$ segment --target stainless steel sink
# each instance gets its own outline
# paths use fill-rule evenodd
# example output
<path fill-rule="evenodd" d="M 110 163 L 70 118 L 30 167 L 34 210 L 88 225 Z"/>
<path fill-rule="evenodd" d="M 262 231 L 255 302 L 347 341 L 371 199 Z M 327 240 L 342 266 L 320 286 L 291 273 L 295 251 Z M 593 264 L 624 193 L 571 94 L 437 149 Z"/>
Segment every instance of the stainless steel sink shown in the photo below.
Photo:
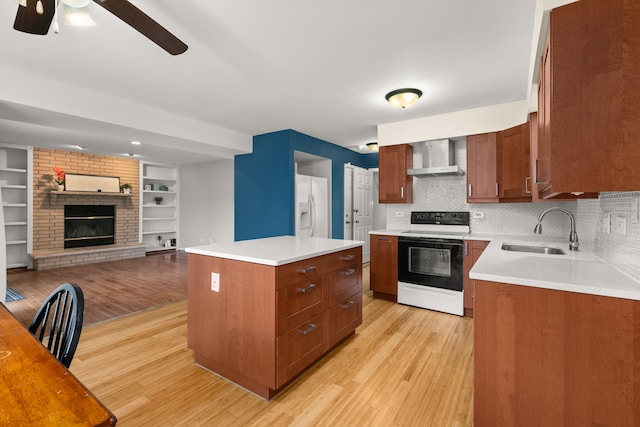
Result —
<path fill-rule="evenodd" d="M 562 255 L 567 254 L 561 249 L 553 247 L 543 246 L 526 245 L 512 244 L 503 243 L 501 249 L 508 251 L 525 252 L 541 254 Z"/>

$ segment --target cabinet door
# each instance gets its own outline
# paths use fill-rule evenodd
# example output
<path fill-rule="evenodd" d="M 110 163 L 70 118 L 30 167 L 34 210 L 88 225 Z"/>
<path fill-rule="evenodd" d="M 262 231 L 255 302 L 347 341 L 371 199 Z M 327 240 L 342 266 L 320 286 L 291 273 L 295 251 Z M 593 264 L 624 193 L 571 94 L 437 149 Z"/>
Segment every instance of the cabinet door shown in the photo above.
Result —
<path fill-rule="evenodd" d="M 398 273 L 398 240 L 397 236 L 378 235 L 370 235 L 371 249 L 370 272 L 370 287 L 374 294 L 382 294 L 387 295 L 389 299 L 395 300 L 397 297 Z"/>
<path fill-rule="evenodd" d="M 529 165 L 530 161 L 530 139 L 529 122 L 525 123 L 497 133 L 497 171 L 498 193 L 500 201 L 525 202 L 531 200 Z"/>
<path fill-rule="evenodd" d="M 464 259 L 463 263 L 464 267 L 464 315 L 473 317 L 473 313 L 475 288 L 475 280 L 469 277 L 469 273 L 473 266 L 489 243 L 488 241 L 482 241 L 468 240 L 464 242 Z"/>
<path fill-rule="evenodd" d="M 489 133 L 485 134 L 467 136 L 467 201 L 470 203 L 485 202 L 498 202 L 497 177 L 497 154 L 496 133 Z"/>
<path fill-rule="evenodd" d="M 596 197 L 599 191 L 635 191 L 640 185 L 640 176 L 637 166 L 640 162 L 640 119 L 637 113 L 640 109 L 638 59 L 640 55 L 640 25 L 626 25 L 636 19 L 635 0 L 595 0 L 586 2 L 577 2 L 553 9 L 550 15 L 549 35 L 542 60 L 543 86 L 540 103 L 545 109 L 541 123 L 544 130 L 542 152 L 538 154 L 539 180 L 547 183 L 541 190 L 541 196 L 546 199 L 555 199 L 570 194 L 580 197 Z"/>
<path fill-rule="evenodd" d="M 413 147 L 406 144 L 399 145 L 380 147 L 379 156 L 379 203 L 413 203 L 413 177 L 407 174 L 407 169 L 412 168 L 413 164 Z"/>

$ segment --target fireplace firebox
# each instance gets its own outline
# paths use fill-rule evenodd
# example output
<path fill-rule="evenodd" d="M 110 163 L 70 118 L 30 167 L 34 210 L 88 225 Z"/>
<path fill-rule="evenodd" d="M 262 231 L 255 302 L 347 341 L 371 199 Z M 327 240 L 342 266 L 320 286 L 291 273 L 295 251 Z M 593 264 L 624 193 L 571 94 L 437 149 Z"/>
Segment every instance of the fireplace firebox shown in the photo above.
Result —
<path fill-rule="evenodd" d="M 115 206 L 111 205 L 66 205 L 64 208 L 64 248 L 72 248 L 115 244 Z"/>

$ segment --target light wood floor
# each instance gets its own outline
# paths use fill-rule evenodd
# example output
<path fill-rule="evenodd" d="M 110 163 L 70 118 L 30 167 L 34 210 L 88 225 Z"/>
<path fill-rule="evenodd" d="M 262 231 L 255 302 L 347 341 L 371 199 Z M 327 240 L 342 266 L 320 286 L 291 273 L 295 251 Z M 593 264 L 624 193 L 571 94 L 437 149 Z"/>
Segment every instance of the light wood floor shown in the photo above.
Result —
<path fill-rule="evenodd" d="M 90 326 L 84 329 L 71 370 L 119 419 L 118 426 L 373 426 L 473 426 L 473 321 L 469 319 L 372 299 L 368 281 L 368 266 L 364 267 L 364 322 L 355 335 L 313 367 L 273 400 L 267 402 L 195 365 L 191 351 L 186 347 L 186 300 Z"/>

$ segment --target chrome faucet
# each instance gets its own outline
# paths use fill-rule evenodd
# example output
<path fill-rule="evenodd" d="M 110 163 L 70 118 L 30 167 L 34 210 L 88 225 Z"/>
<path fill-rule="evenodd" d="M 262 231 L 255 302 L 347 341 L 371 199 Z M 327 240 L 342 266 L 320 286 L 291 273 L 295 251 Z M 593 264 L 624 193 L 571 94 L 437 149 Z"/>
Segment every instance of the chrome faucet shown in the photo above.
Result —
<path fill-rule="evenodd" d="M 538 234 L 542 234 L 542 227 L 541 222 L 544 216 L 548 213 L 552 211 L 560 211 L 565 213 L 570 217 L 571 230 L 569 238 L 570 244 L 569 249 L 574 251 L 578 251 L 579 247 L 578 237 L 575 226 L 575 218 L 571 212 L 563 208 L 556 207 L 552 207 L 542 212 L 539 217 L 538 222 L 534 229 L 534 233 Z"/>

